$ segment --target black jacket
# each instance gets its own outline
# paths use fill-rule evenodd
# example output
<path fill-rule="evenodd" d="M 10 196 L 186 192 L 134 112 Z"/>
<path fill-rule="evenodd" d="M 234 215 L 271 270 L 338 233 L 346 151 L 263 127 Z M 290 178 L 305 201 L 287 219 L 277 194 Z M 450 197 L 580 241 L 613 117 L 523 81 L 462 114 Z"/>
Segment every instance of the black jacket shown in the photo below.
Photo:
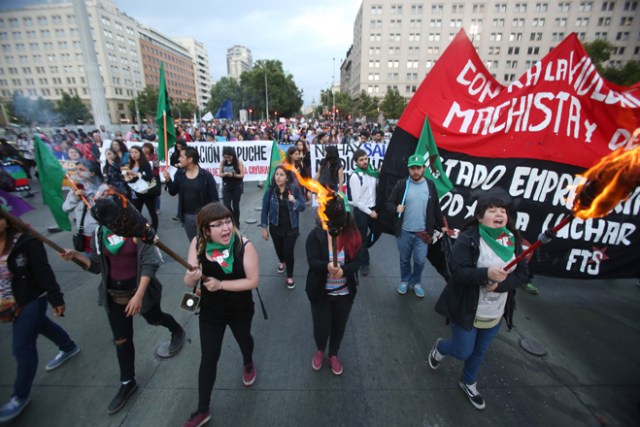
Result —
<path fill-rule="evenodd" d="M 429 199 L 427 204 L 426 217 L 426 231 L 432 236 L 435 228 L 441 229 L 444 225 L 443 217 L 438 198 L 437 190 L 434 183 L 429 179 L 425 178 L 429 189 Z M 394 230 L 396 237 L 400 235 L 404 218 L 404 214 L 399 217 L 396 211 L 398 205 L 402 203 L 405 192 L 411 178 L 399 180 L 394 186 L 386 203 L 387 210 L 393 215 L 394 221 Z"/>
<path fill-rule="evenodd" d="M 479 256 L 479 243 L 480 239 L 478 225 L 467 227 L 458 237 L 452 248 L 452 278 L 443 290 L 434 309 L 451 321 L 469 330 L 473 326 L 478 304 L 480 289 L 487 279 L 488 269 L 476 267 Z M 503 316 L 509 329 L 513 326 L 513 312 L 515 308 L 515 289 L 525 284 L 529 276 L 526 260 L 521 260 L 515 270 L 507 276 L 507 279 L 499 284 L 495 292 L 509 292 Z M 521 242 L 516 239 L 516 256 L 522 252 Z"/>
<path fill-rule="evenodd" d="M 327 281 L 329 257 L 327 232 L 322 227 L 318 226 L 309 233 L 306 242 L 306 250 L 309 268 L 307 276 L 306 286 L 305 290 L 310 302 L 318 302 L 326 296 L 325 287 Z M 357 273 L 360 266 L 359 257 L 357 256 L 353 259 L 349 259 L 345 253 L 345 264 L 341 267 L 347 279 L 347 283 L 349 291 L 349 296 L 353 300 L 357 291 L 358 279 Z"/>
<path fill-rule="evenodd" d="M 65 305 L 63 296 L 52 269 L 48 262 L 47 256 L 43 243 L 27 233 L 23 233 L 19 238 L 8 256 L 7 265 L 13 276 L 12 281 L 12 289 L 16 302 L 20 305 L 24 305 L 36 299 L 46 291 L 49 303 L 54 307 Z"/>
<path fill-rule="evenodd" d="M 219 201 L 219 198 L 216 184 L 212 174 L 200 167 L 199 168 L 198 174 L 195 179 L 198 181 L 200 204 L 200 208 L 209 203 Z M 166 187 L 170 195 L 179 195 L 178 204 L 178 216 L 182 222 L 183 218 L 183 193 L 180 189 L 184 187 L 184 183 L 187 178 L 185 169 L 179 169 L 174 176 L 174 180 L 166 181 Z"/>

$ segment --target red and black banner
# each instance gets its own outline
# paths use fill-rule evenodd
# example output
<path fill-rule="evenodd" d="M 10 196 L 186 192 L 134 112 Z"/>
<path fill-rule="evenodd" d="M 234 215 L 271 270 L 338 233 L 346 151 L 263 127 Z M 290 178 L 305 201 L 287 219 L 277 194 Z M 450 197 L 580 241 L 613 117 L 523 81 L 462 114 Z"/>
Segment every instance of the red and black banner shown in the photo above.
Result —
<path fill-rule="evenodd" d="M 576 175 L 595 164 L 602 157 L 621 147 L 634 148 L 638 141 L 631 136 L 640 125 L 640 83 L 630 87 L 621 87 L 606 81 L 601 77 L 576 36 L 572 34 L 509 86 L 503 86 L 492 77 L 465 33 L 461 31 L 429 73 L 403 113 L 388 148 L 382 170 L 378 191 L 378 202 L 385 201 L 395 182 L 407 176 L 406 159 L 414 153 L 424 120 L 428 115 L 445 171 L 454 186 L 453 190 L 441 199 L 442 209 L 451 226 L 459 228 L 473 215 L 476 198 L 483 193 L 499 189 L 509 194 L 513 201 L 514 219 L 518 229 L 526 240 L 534 242 L 539 234 L 571 213 L 570 197 L 578 179 Z M 557 238 L 537 251 L 529 264 L 533 273 L 551 276 L 588 278 L 603 277 L 636 277 L 640 272 L 638 257 L 640 246 L 640 188 L 636 188 L 629 200 L 621 203 L 606 218 L 585 220 L 575 219 L 559 233 Z M 391 214 L 385 211 L 381 221 L 383 225 L 392 224 Z"/>

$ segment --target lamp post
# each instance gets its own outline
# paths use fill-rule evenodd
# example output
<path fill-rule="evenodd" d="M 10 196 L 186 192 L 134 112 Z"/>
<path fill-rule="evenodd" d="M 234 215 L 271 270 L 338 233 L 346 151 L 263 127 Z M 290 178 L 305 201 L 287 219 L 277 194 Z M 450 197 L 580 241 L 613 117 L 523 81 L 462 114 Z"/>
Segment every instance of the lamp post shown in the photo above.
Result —
<path fill-rule="evenodd" d="M 249 123 L 251 123 L 252 119 L 251 120 L 252 111 L 254 111 L 250 108 L 248 109 L 249 117 Z"/>
<path fill-rule="evenodd" d="M 142 125 L 139 111 L 137 95 L 138 96 L 137 88 L 135 82 L 134 76 L 133 69 L 132 67 L 129 67 L 133 89 L 134 103 L 136 115 L 136 119 L 138 124 L 138 127 L 141 134 L 142 132 Z"/>
<path fill-rule="evenodd" d="M 336 116 L 335 97 L 334 85 L 335 81 L 335 56 L 333 59 L 333 70 L 331 87 L 332 97 L 332 102 L 333 122 L 333 126 L 335 127 Z"/>

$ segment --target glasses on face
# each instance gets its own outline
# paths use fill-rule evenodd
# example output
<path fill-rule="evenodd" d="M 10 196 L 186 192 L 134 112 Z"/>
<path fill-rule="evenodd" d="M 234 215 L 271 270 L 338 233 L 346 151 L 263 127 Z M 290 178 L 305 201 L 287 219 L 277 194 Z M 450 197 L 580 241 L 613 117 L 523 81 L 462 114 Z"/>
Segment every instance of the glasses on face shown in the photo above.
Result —
<path fill-rule="evenodd" d="M 232 226 L 234 221 L 230 218 L 228 218 L 223 220 L 214 222 L 209 224 L 209 228 L 212 229 L 218 229 L 224 226 Z"/>

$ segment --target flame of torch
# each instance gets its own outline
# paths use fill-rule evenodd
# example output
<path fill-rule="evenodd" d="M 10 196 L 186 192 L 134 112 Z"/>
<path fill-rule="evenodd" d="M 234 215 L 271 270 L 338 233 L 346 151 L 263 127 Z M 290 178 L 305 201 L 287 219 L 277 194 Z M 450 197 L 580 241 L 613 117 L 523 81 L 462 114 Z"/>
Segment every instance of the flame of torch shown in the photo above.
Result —
<path fill-rule="evenodd" d="M 606 217 L 619 203 L 628 199 L 633 191 L 640 183 L 640 145 L 630 150 L 619 149 L 602 158 L 599 162 L 581 175 L 586 180 L 576 188 L 576 194 L 572 210 L 573 216 L 569 215 L 552 228 L 545 230 L 531 246 L 503 268 L 507 271 L 540 246 L 551 241 L 558 231 L 570 222 L 574 216 L 583 219 Z M 640 129 L 636 129 L 633 135 L 633 140 L 637 143 Z"/>
<path fill-rule="evenodd" d="M 281 163 L 285 169 L 293 173 L 297 178 L 299 183 L 306 188 L 317 195 L 317 199 L 319 204 L 318 213 L 324 230 L 327 230 L 332 238 L 333 266 L 338 268 L 338 260 L 337 262 L 338 251 L 337 247 L 338 243 L 338 238 L 346 221 L 346 211 L 343 198 L 335 191 L 310 178 L 302 177 L 296 168 L 287 162 Z"/>

